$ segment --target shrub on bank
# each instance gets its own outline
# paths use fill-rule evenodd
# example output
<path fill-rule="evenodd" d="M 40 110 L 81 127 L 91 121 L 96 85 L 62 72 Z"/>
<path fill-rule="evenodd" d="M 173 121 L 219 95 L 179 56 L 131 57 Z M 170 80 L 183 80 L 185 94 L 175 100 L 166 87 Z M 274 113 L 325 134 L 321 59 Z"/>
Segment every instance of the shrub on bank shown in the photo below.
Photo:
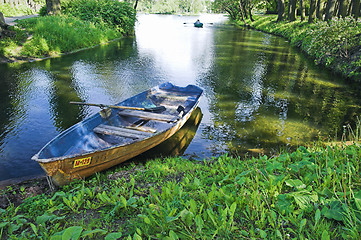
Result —
<path fill-rule="evenodd" d="M 27 30 L 33 36 L 25 42 L 21 51 L 21 55 L 32 57 L 39 57 L 50 54 L 56 54 L 70 52 L 76 50 L 93 46 L 120 37 L 121 33 L 113 29 L 105 27 L 98 27 L 93 23 L 81 20 L 72 16 L 48 16 L 44 17 L 26 19 L 19 22 L 19 25 Z"/>
<path fill-rule="evenodd" d="M 88 21 L 93 23 L 97 25 L 115 28 L 116 30 L 125 34 L 131 34 L 133 31 L 136 19 L 136 12 L 130 4 L 126 2 L 122 2 L 111 0 L 75 0 L 71 1 L 62 1 L 62 14 L 76 17 L 84 21 Z M 47 12 L 41 11 L 42 15 L 43 15 Z"/>
<path fill-rule="evenodd" d="M 299 47 L 310 56 L 315 59 L 315 63 L 324 65 L 342 74 L 346 77 L 361 81 L 361 22 L 357 21 L 352 18 L 339 19 L 335 18 L 327 22 L 321 21 L 310 24 L 306 22 L 301 22 L 297 21 L 291 22 L 288 21 L 276 22 L 277 16 L 260 16 L 255 16 L 255 22 L 248 22 L 253 28 L 287 38 L 293 45 Z"/>

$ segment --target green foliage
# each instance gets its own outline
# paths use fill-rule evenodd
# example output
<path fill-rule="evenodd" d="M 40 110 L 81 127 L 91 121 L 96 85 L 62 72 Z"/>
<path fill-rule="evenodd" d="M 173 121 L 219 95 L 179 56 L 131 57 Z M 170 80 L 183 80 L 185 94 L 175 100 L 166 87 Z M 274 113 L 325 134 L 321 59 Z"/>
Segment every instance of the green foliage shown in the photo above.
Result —
<path fill-rule="evenodd" d="M 84 21 L 92 22 L 96 25 L 104 26 L 115 29 L 120 32 L 127 34 L 132 33 L 135 23 L 136 19 L 136 12 L 129 3 L 110 0 L 76 0 L 74 1 L 67 1 L 62 4 L 62 13 L 68 15 L 76 17 Z"/>
<path fill-rule="evenodd" d="M 2 3 L 0 6 L 0 13 L 1 11 L 4 15 L 5 16 L 15 16 L 30 15 L 35 14 L 35 11 L 30 8 L 26 5 L 19 5 L 15 7 L 10 5 L 11 4 L 6 4 Z"/>
<path fill-rule="evenodd" d="M 15 27 L 12 26 L 8 28 L 11 32 L 10 31 L 10 36 L 8 36 L 1 38 L 0 45 L 0 56 L 10 57 L 18 54 L 19 45 L 20 45 L 26 40 L 27 36 L 25 31 L 15 26 Z"/>
<path fill-rule="evenodd" d="M 152 13 L 169 14 L 196 14 L 205 10 L 205 9 L 209 9 L 210 2 L 206 0 L 161 0 L 157 1 L 147 0 L 139 1 L 137 11 Z M 132 0 L 133 4 L 136 1 Z"/>
<path fill-rule="evenodd" d="M 112 29 L 104 27 L 96 27 L 93 23 L 82 21 L 77 18 L 69 16 L 49 16 L 43 17 L 20 20 L 19 25 L 27 29 L 33 36 L 28 41 L 24 43 L 21 54 L 25 56 L 34 57 L 40 57 L 46 55 L 50 55 L 73 51 L 84 48 L 93 46 L 100 43 L 104 43 L 110 40 L 121 36 L 120 33 Z"/>
<path fill-rule="evenodd" d="M 86 48 L 101 44 L 120 37 L 124 35 L 133 33 L 136 17 L 136 12 L 129 3 L 110 0 L 77 0 L 73 1 L 66 1 L 62 2 L 62 11 L 64 15 L 60 16 L 46 16 L 46 7 L 44 6 L 40 11 L 41 17 L 21 20 L 18 25 L 27 30 L 21 30 L 15 27 L 16 33 L 14 36 L 3 38 L 0 44 L 0 56 L 9 57 L 30 57 L 30 58 L 56 55 Z M 30 34 L 30 38 L 26 36 L 26 33 Z"/>
<path fill-rule="evenodd" d="M 1 219 L 0 224 L 1 234 L 6 238 L 81 239 L 116 239 L 122 237 L 126 239 L 210 239 L 214 238 L 227 239 L 241 238 L 284 239 L 302 238 L 313 239 L 359 239 L 361 234 L 361 177 L 360 170 L 361 149 L 356 145 L 342 147 L 310 148 L 301 147 L 293 152 L 286 152 L 272 158 L 265 157 L 242 159 L 223 156 L 211 161 L 194 162 L 180 158 L 161 159 L 149 161 L 144 165 L 122 167 L 112 171 L 123 171 L 122 178 L 111 180 L 109 173 L 100 174 L 86 181 L 72 183 L 49 196 L 43 195 L 27 199 L 20 207 L 0 210 Z"/>
<path fill-rule="evenodd" d="M 321 64 L 343 74 L 344 76 L 355 79 L 360 79 L 361 75 L 360 43 L 361 28 L 361 24 L 352 18 L 346 18 L 342 19 L 334 18 L 327 22 L 321 21 L 310 24 L 306 22 L 297 22 L 299 21 L 290 22 L 286 21 L 282 22 L 276 22 L 277 16 L 255 16 L 256 22 L 248 22 L 251 26 L 257 29 L 287 38 L 291 43 L 291 44 L 301 48 L 305 52 L 314 59 L 316 64 Z"/>

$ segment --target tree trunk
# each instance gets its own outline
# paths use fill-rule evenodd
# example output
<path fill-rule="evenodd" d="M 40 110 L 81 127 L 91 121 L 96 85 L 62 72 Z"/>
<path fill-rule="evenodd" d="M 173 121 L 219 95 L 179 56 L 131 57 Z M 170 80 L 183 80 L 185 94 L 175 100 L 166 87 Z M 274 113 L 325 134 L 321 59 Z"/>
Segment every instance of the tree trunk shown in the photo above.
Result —
<path fill-rule="evenodd" d="M 353 0 L 352 11 L 352 15 L 357 21 L 360 13 L 360 0 Z"/>
<path fill-rule="evenodd" d="M 300 12 L 301 22 L 304 21 L 305 17 L 304 4 L 304 0 L 300 0 Z"/>
<path fill-rule="evenodd" d="M 135 11 L 137 9 L 138 1 L 139 0 L 136 0 L 134 7 Z"/>
<path fill-rule="evenodd" d="M 2 37 L 3 33 L 3 31 L 7 29 L 8 26 L 5 22 L 5 20 L 2 12 L 0 12 L 0 38 Z"/>
<path fill-rule="evenodd" d="M 287 20 L 290 20 L 291 10 L 291 1 L 293 0 L 289 0 L 287 12 Z"/>
<path fill-rule="evenodd" d="M 347 10 L 347 16 L 351 16 L 352 10 L 353 1 L 351 0 L 349 3 Z"/>
<path fill-rule="evenodd" d="M 296 0 L 290 0 L 290 3 L 289 3 L 291 6 L 289 19 L 291 22 L 296 20 Z"/>
<path fill-rule="evenodd" d="M 347 0 L 339 0 L 340 4 L 339 6 L 338 15 L 336 16 L 340 17 L 345 18 L 347 14 L 347 10 L 348 2 Z"/>
<path fill-rule="evenodd" d="M 253 16 L 252 13 L 252 7 L 249 7 L 249 16 L 251 21 L 254 22 Z"/>
<path fill-rule="evenodd" d="M 59 15 L 61 12 L 61 4 L 60 0 L 46 0 L 47 11 L 48 15 Z"/>
<path fill-rule="evenodd" d="M 311 0 L 310 5 L 309 14 L 308 23 L 313 23 L 316 15 L 316 0 Z"/>
<path fill-rule="evenodd" d="M 284 13 L 285 7 L 284 0 L 278 0 L 278 15 L 277 22 L 279 22 L 283 20 L 284 18 Z"/>
<path fill-rule="evenodd" d="M 322 20 L 323 18 L 323 11 L 324 5 L 323 0 L 317 0 L 316 16 L 318 19 Z"/>
<path fill-rule="evenodd" d="M 2 12 L 0 12 L 0 29 L 2 30 L 7 29 L 8 25 L 6 23 Z"/>
<path fill-rule="evenodd" d="M 240 5 L 243 11 L 243 15 L 245 19 L 248 19 L 248 15 L 247 11 L 246 2 L 244 1 L 240 1 Z"/>
<path fill-rule="evenodd" d="M 328 21 L 332 19 L 335 7 L 335 0 L 328 0 L 327 3 L 325 13 L 325 19 L 323 20 Z"/>

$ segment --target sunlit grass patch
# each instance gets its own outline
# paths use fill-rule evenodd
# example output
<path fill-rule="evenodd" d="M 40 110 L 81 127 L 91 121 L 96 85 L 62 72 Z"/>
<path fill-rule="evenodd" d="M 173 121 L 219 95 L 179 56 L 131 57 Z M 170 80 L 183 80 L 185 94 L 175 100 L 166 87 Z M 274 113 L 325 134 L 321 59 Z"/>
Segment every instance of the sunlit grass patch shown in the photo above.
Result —
<path fill-rule="evenodd" d="M 97 26 L 90 22 L 82 21 L 74 17 L 64 16 L 49 16 L 43 17 L 21 20 L 18 25 L 26 28 L 32 36 L 29 40 L 25 42 L 21 53 L 26 56 L 31 56 L 40 57 L 46 55 L 51 55 L 69 52 L 79 49 L 93 46 L 120 37 L 121 33 L 110 29 Z"/>

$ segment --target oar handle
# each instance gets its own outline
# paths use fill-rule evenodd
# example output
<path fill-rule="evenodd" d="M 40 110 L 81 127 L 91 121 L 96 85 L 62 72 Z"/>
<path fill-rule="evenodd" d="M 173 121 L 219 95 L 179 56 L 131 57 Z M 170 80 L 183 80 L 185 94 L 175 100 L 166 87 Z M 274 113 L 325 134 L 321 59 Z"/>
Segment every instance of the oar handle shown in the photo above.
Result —
<path fill-rule="evenodd" d="M 160 106 L 149 108 L 134 107 L 124 106 L 109 105 L 103 104 L 99 104 L 80 102 L 75 102 L 71 101 L 68 103 L 72 104 L 83 105 L 94 106 L 102 108 L 110 108 L 123 109 L 136 110 L 152 112 L 162 112 L 166 110 L 167 109 L 163 106 Z"/>
<path fill-rule="evenodd" d="M 101 104 L 88 103 L 82 102 L 74 102 L 72 101 L 68 103 L 72 104 L 83 105 L 94 106 L 102 108 L 113 108 L 122 109 L 139 110 L 143 110 L 143 111 L 147 109 L 143 108 L 136 107 L 120 106 L 113 105 Z"/>

